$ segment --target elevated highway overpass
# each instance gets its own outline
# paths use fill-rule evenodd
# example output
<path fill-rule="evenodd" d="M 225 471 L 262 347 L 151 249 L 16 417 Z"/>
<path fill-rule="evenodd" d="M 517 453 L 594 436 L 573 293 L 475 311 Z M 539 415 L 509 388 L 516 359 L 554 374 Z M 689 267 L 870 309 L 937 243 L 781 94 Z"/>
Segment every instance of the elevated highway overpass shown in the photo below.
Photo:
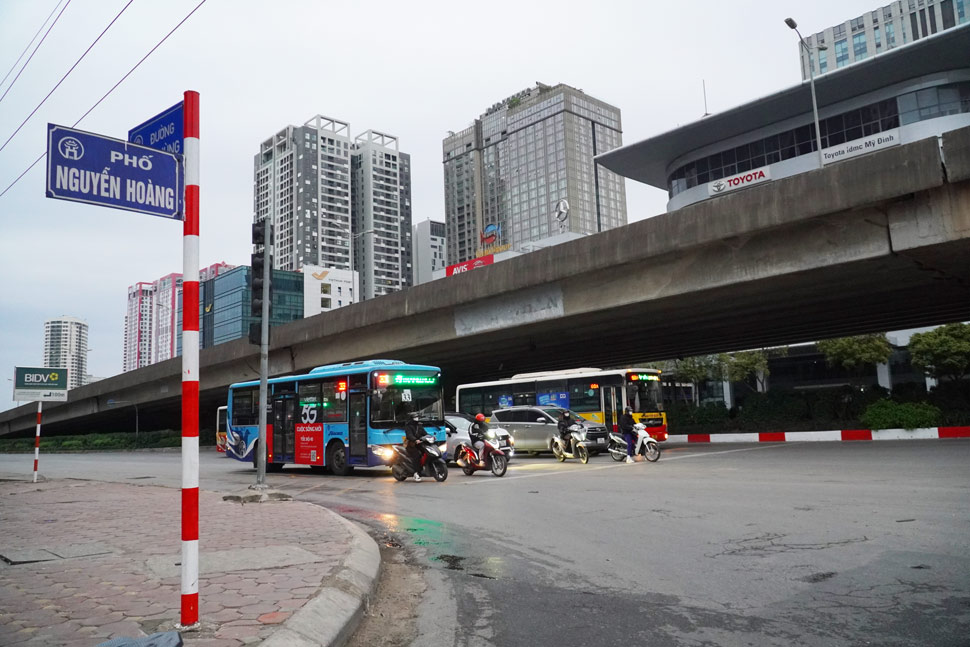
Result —
<path fill-rule="evenodd" d="M 442 366 L 448 388 L 465 381 L 505 377 L 517 372 L 585 366 L 609 366 L 959 321 L 970 320 L 970 127 L 836 164 L 812 172 L 756 186 L 592 236 L 274 328 L 269 367 L 272 375 L 300 372 L 319 365 L 373 357 L 394 358 Z M 108 399 L 138 402 L 142 429 L 180 427 L 181 359 L 174 359 L 72 390 L 68 402 L 45 405 L 44 425 L 48 433 L 86 429 L 131 428 L 132 412 L 107 408 Z M 209 428 L 230 383 L 258 378 L 258 350 L 242 339 L 200 352 L 201 425 Z M 0 435 L 34 428 L 35 406 L 27 405 L 0 413 Z"/>

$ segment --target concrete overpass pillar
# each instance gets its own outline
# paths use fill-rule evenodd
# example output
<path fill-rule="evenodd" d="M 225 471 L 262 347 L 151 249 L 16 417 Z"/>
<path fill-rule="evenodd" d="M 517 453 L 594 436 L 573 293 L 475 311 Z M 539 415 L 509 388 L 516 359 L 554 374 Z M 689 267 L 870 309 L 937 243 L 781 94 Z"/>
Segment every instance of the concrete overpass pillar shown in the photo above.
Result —
<path fill-rule="evenodd" d="M 892 389 L 892 383 L 890 367 L 887 363 L 880 363 L 876 365 L 877 381 L 878 385 L 891 391 Z"/>

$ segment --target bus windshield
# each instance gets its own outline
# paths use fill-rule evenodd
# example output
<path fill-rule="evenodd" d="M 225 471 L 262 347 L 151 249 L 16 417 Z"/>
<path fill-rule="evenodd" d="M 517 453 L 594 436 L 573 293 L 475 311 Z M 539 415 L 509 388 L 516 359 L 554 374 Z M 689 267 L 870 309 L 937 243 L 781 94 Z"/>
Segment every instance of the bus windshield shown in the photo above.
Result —
<path fill-rule="evenodd" d="M 626 406 L 632 407 L 635 413 L 659 412 L 663 411 L 661 385 L 658 376 L 629 374 L 626 390 L 627 394 Z"/>
<path fill-rule="evenodd" d="M 410 371 L 404 372 L 379 371 L 372 374 L 370 420 L 375 427 L 385 427 L 403 424 L 411 412 L 418 412 L 423 422 L 443 421 L 443 398 L 439 373 Z"/>

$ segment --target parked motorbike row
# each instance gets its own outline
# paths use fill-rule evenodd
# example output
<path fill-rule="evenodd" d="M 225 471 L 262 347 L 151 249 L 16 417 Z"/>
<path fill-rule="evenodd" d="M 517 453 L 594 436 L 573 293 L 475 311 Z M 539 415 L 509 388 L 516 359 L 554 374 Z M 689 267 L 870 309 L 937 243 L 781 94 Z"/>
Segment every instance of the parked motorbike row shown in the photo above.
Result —
<path fill-rule="evenodd" d="M 398 481 L 403 481 L 417 473 L 423 476 L 430 476 L 440 483 L 448 477 L 448 467 L 445 458 L 446 444 L 439 445 L 433 435 L 426 435 L 417 442 L 421 458 L 416 466 L 403 444 L 382 448 L 383 456 L 391 464 L 392 476 Z M 486 432 L 481 454 L 467 442 L 459 443 L 455 452 L 455 460 L 464 473 L 470 476 L 480 470 L 490 470 L 497 478 L 505 475 L 512 453 L 514 441 L 505 429 L 490 429 Z M 585 427 L 578 423 L 569 427 L 570 436 L 568 441 L 558 436 L 553 437 L 552 452 L 558 461 L 563 462 L 567 459 L 577 459 L 584 464 L 588 463 L 590 454 L 587 444 Z M 636 438 L 634 446 L 634 454 L 649 462 L 656 462 L 662 453 L 659 444 L 647 431 L 643 424 L 638 423 L 635 427 Z M 627 456 L 627 442 L 621 434 L 612 431 L 609 435 L 607 450 L 615 461 L 624 461 Z"/>

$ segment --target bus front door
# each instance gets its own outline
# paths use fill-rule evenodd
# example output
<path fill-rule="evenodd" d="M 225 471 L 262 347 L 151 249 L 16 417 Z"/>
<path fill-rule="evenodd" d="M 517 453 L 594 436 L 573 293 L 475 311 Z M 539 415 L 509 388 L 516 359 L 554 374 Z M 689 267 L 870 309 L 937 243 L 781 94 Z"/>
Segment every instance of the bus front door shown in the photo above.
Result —
<path fill-rule="evenodd" d="M 349 456 L 356 457 L 367 457 L 367 417 L 366 413 L 367 397 L 367 393 L 350 393 L 349 398 L 350 415 L 349 422 L 349 440 L 350 446 L 348 450 Z"/>
<path fill-rule="evenodd" d="M 615 432 L 617 429 L 617 401 L 616 388 L 612 386 L 602 386 L 603 392 L 603 400 L 604 424 L 609 432 Z"/>
<path fill-rule="evenodd" d="M 273 463 L 284 462 L 290 462 L 294 461 L 295 443 L 295 409 L 296 403 L 295 396 L 291 393 L 274 397 L 272 404 L 272 441 Z"/>

